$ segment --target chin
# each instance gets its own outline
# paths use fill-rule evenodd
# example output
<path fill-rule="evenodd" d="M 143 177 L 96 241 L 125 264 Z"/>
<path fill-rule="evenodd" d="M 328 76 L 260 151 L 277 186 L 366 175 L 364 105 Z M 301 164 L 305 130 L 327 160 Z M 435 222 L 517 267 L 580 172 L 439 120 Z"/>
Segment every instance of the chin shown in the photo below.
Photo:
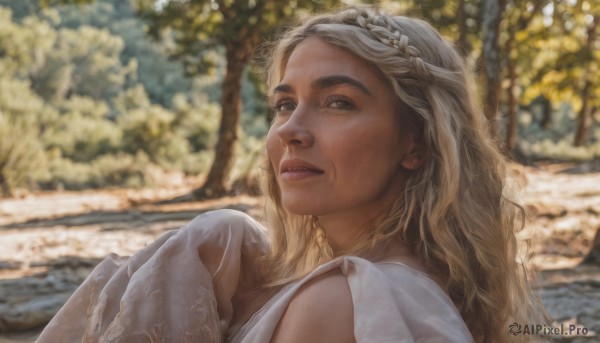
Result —
<path fill-rule="evenodd" d="M 325 209 L 313 200 L 287 199 L 283 199 L 282 204 L 283 208 L 288 212 L 295 215 L 308 215 L 319 216 L 326 212 Z"/>

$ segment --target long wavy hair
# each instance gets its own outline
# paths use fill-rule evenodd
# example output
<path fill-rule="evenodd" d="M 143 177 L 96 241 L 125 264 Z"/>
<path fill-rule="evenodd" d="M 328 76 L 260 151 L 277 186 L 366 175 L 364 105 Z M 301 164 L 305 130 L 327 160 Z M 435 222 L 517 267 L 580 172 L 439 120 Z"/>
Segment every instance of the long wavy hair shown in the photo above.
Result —
<path fill-rule="evenodd" d="M 421 133 L 425 147 L 424 164 L 411 175 L 402 194 L 398 194 L 394 203 L 376 220 L 364 238 L 345 254 L 367 256 L 372 248 L 394 236 L 399 237 L 412 246 L 429 272 L 446 279 L 446 289 L 474 337 L 478 342 L 502 342 L 526 337 L 509 336 L 508 327 L 511 322 L 524 323 L 540 320 L 524 266 L 518 259 L 518 244 L 514 233 L 524 226 L 524 209 L 514 201 L 507 185 L 507 165 L 496 141 L 490 137 L 488 126 L 477 102 L 472 80 L 463 59 L 447 41 L 425 21 L 401 16 L 390 16 L 372 8 L 352 7 L 336 12 L 314 16 L 286 32 L 269 50 L 267 80 L 269 95 L 282 78 L 288 60 L 296 46 L 308 37 L 315 36 L 357 56 L 376 69 L 393 90 L 405 108 L 398 109 L 399 117 Z M 266 196 L 265 219 L 271 231 L 272 251 L 260 262 L 266 284 L 279 285 L 302 276 L 334 257 L 322 227 L 314 217 L 291 214 L 282 205 L 280 191 L 271 164 L 265 159 L 263 191 Z"/>

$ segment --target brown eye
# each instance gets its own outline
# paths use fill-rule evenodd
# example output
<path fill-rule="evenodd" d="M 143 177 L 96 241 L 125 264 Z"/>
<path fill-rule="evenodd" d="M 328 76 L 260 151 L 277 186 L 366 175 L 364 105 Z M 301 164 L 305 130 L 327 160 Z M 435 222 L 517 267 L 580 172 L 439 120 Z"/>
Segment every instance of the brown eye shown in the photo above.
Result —
<path fill-rule="evenodd" d="M 336 96 L 332 96 L 327 99 L 327 107 L 336 110 L 350 110 L 355 109 L 355 107 L 353 103 L 348 99 L 344 97 Z"/>
<path fill-rule="evenodd" d="M 289 100 L 283 100 L 279 102 L 274 106 L 273 105 L 273 110 L 275 114 L 279 114 L 287 112 L 292 112 L 296 107 L 295 103 Z"/>

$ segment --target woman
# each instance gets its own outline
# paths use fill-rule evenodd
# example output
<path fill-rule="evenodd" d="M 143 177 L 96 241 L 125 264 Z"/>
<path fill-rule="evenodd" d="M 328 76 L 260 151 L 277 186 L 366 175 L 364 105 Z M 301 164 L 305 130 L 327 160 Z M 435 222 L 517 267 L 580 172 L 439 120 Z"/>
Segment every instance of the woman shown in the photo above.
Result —
<path fill-rule="evenodd" d="M 517 262 L 516 219 L 522 209 L 505 195 L 505 164 L 488 133 L 461 56 L 426 22 L 404 17 L 392 17 L 370 9 L 350 8 L 339 12 L 316 16 L 286 33 L 273 49 L 267 79 L 275 117 L 267 138 L 267 161 L 265 169 L 266 218 L 271 236 L 268 242 L 262 226 L 240 212 L 225 210 L 203 214 L 178 231 L 167 234 L 128 260 L 112 256 L 100 264 L 43 332 L 39 342 L 69 341 L 254 342 L 510 342 L 526 336 L 508 336 L 509 323 L 531 323 L 534 309 L 531 292 Z"/>

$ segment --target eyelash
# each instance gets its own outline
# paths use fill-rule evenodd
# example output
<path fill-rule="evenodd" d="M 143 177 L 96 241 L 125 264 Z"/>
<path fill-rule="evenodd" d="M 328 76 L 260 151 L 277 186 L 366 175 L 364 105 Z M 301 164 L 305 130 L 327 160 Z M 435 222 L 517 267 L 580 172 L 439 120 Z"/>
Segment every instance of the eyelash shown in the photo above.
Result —
<path fill-rule="evenodd" d="M 290 105 L 294 106 L 293 107 L 292 112 L 294 108 L 295 110 L 295 104 L 289 99 L 283 99 L 279 101 L 271 108 L 276 115 L 286 111 L 290 111 L 290 109 L 283 109 L 283 106 Z"/>
<path fill-rule="evenodd" d="M 347 97 L 336 95 L 330 96 L 326 99 L 326 107 L 333 110 L 342 111 L 346 111 L 355 109 L 355 105 Z M 285 98 L 277 102 L 272 108 L 275 115 L 278 115 L 282 113 L 292 111 L 296 108 L 296 104 L 289 98 Z M 332 107 L 332 104 L 339 104 L 335 107 Z M 286 106 L 290 106 L 290 108 L 285 108 Z"/>
<path fill-rule="evenodd" d="M 326 103 L 327 107 L 332 109 L 335 110 L 341 110 L 339 111 L 347 110 L 351 110 L 355 109 L 355 106 L 352 101 L 351 101 L 347 98 L 343 96 L 339 96 L 335 95 L 337 96 L 331 96 L 326 99 Z M 335 103 L 340 103 L 343 105 L 339 107 L 332 107 L 330 106 Z"/>

